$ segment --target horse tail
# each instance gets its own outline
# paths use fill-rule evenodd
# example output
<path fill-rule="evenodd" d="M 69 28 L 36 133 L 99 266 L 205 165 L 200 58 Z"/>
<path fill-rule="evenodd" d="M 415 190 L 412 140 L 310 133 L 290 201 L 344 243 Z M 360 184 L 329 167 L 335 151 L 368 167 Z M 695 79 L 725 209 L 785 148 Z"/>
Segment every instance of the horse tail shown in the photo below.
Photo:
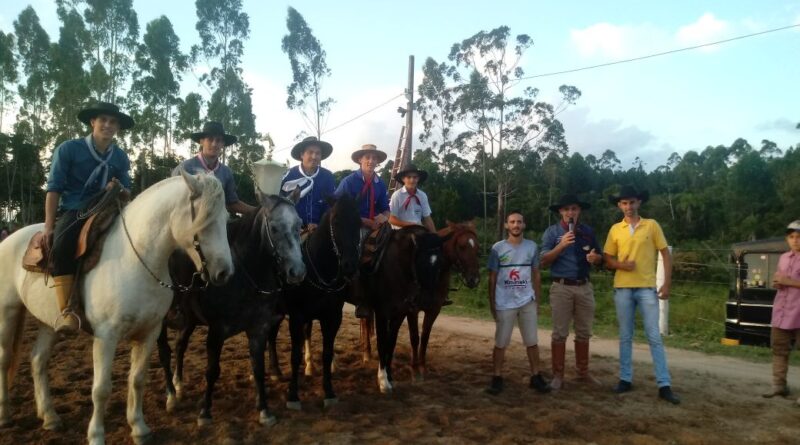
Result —
<path fill-rule="evenodd" d="M 7 373 L 8 389 L 10 390 L 13 384 L 13 381 L 21 362 L 21 356 L 20 352 L 24 330 L 27 311 L 23 306 L 14 321 L 15 323 L 14 336 L 13 334 L 11 353 L 11 363 Z"/>

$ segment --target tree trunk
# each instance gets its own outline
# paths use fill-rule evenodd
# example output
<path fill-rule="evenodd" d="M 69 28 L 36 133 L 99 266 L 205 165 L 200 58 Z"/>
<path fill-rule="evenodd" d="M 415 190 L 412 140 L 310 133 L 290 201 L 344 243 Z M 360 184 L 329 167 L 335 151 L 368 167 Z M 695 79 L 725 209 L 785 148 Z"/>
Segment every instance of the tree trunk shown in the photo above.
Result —
<path fill-rule="evenodd" d="M 497 201 L 496 224 L 496 233 L 495 240 L 498 241 L 504 239 L 505 206 L 506 188 L 505 180 L 498 177 L 497 192 Z"/>

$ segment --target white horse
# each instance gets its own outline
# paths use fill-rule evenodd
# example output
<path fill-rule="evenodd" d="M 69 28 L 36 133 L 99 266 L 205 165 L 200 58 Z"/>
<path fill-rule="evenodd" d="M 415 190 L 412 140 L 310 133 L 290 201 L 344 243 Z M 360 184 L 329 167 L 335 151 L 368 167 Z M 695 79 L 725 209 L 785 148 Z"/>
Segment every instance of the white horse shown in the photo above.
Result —
<path fill-rule="evenodd" d="M 172 291 L 162 286 L 146 269 L 162 280 L 168 279 L 168 257 L 176 248 L 187 251 L 200 271 L 201 259 L 193 243 L 195 234 L 206 260 L 206 266 L 211 283 L 223 284 L 234 272 L 226 231 L 227 215 L 221 183 L 211 175 L 193 176 L 183 172 L 181 177 L 172 177 L 150 187 L 130 203 L 110 228 L 97 266 L 85 275 L 81 294 L 86 316 L 94 331 L 93 355 L 94 373 L 92 389 L 93 413 L 87 433 L 89 444 L 104 444 L 104 409 L 111 392 L 112 363 L 120 339 L 129 339 L 132 345 L 128 384 L 127 417 L 133 440 L 138 444 L 150 438 L 150 430 L 143 418 L 143 392 L 150 357 L 164 317 L 172 301 Z M 56 429 L 62 424 L 52 405 L 47 368 L 56 336 L 53 329 L 59 313 L 53 288 L 47 285 L 43 274 L 27 272 L 20 265 L 30 237 L 43 226 L 39 224 L 20 229 L 0 244 L 0 427 L 11 423 L 9 389 L 20 360 L 19 351 L 26 311 L 30 312 L 40 324 L 32 353 L 32 370 L 37 411 L 45 429 Z"/>

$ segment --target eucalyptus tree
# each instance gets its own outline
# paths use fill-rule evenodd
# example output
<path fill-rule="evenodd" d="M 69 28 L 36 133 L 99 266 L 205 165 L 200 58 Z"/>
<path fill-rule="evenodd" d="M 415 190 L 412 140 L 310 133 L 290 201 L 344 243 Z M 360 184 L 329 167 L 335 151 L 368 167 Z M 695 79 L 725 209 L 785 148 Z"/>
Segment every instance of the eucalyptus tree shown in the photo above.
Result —
<path fill-rule="evenodd" d="M 289 7 L 286 22 L 288 33 L 282 38 L 282 50 L 288 55 L 293 75 L 293 79 L 287 89 L 287 108 L 294 110 L 299 110 L 306 123 L 321 140 L 323 120 L 330 110 L 331 106 L 334 102 L 332 98 L 323 98 L 322 85 L 325 78 L 330 77 L 331 72 L 326 63 L 326 53 L 301 14 L 295 8 Z"/>
<path fill-rule="evenodd" d="M 88 54 L 89 44 L 89 35 L 81 16 L 76 10 L 58 7 L 58 16 L 62 23 L 59 32 L 59 41 L 51 45 L 50 56 L 49 73 L 53 86 L 53 94 L 49 103 L 52 117 L 54 142 L 59 142 L 77 137 L 86 132 L 85 126 L 76 119 L 77 113 L 87 104 L 87 100 L 90 93 L 87 73 L 84 69 L 84 63 Z"/>
<path fill-rule="evenodd" d="M 18 79 L 17 62 L 15 54 L 15 38 L 12 32 L 6 33 L 0 30 L 0 132 L 2 132 L 4 127 L 4 119 L 6 110 L 14 101 L 14 94 L 13 87 L 16 83 Z"/>
<path fill-rule="evenodd" d="M 456 120 L 458 116 L 457 102 L 459 89 L 455 87 L 455 83 L 460 81 L 460 76 L 455 67 L 444 62 L 438 63 L 432 58 L 428 56 L 422 68 L 423 78 L 418 88 L 419 98 L 414 107 L 419 114 L 423 124 L 423 130 L 419 136 L 419 141 L 426 144 L 437 154 L 444 173 L 446 174 L 450 167 L 458 161 L 458 155 L 452 154 Z"/>
<path fill-rule="evenodd" d="M 15 127 L 15 133 L 22 133 L 27 140 L 36 145 L 45 146 L 50 142 L 48 105 L 52 89 L 52 81 L 49 71 L 51 63 L 50 38 L 41 25 L 38 15 L 32 7 L 28 6 L 20 14 L 13 24 L 15 32 L 19 60 L 25 80 L 18 85 L 18 95 L 21 102 Z"/>

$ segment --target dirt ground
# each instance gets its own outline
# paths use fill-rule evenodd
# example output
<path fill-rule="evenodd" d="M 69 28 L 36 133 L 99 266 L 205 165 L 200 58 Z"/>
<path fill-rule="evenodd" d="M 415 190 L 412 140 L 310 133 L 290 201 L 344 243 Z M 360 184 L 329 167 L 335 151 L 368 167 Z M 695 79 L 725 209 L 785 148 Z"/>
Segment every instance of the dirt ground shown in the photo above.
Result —
<path fill-rule="evenodd" d="M 732 379 L 729 375 L 678 367 L 672 369 L 675 390 L 684 401 L 677 407 L 658 400 L 650 364 L 636 363 L 635 391 L 619 396 L 608 390 L 616 382 L 617 362 L 612 358 L 593 357 L 593 370 L 605 385 L 568 384 L 564 391 L 539 396 L 527 387 L 528 372 L 523 347 L 516 340 L 507 353 L 506 391 L 497 397 L 482 392 L 489 380 L 492 340 L 486 334 L 486 322 L 471 335 L 462 329 L 451 329 L 446 317 L 434 327 L 429 355 L 429 373 L 424 382 L 412 382 L 407 331 L 402 329 L 395 362 L 395 393 L 381 396 L 376 383 L 376 360 L 363 365 L 358 350 L 358 327 L 354 318 L 346 316 L 336 346 L 338 368 L 333 381 L 341 403 L 323 411 L 320 373 L 301 381 L 302 412 L 285 409 L 286 381 L 269 383 L 271 411 L 278 417 L 278 424 L 268 429 L 257 424 L 253 386 L 248 377 L 250 369 L 245 337 L 237 336 L 225 343 L 222 372 L 215 394 L 213 426 L 197 427 L 198 404 L 205 386 L 204 329 L 196 331 L 187 354 L 184 397 L 173 414 L 166 414 L 163 377 L 154 352 L 146 395 L 145 418 L 154 432 L 151 444 L 254 444 L 258 443 L 331 444 L 369 443 L 390 444 L 440 443 L 451 444 L 518 443 L 565 444 L 783 444 L 800 443 L 799 409 L 792 399 L 768 400 L 760 398 L 765 375 Z M 66 426 L 59 432 L 44 431 L 36 417 L 29 361 L 25 359 L 11 393 L 15 424 L 0 431 L 0 445 L 84 443 L 91 412 L 91 342 L 87 335 L 57 344 L 50 372 L 56 409 Z M 114 390 L 107 408 L 107 444 L 131 443 L 125 414 L 128 349 L 122 344 L 114 366 Z M 288 374 L 288 335 L 284 326 L 279 345 L 284 373 Z M 549 369 L 549 349 L 542 348 L 543 369 Z M 33 330 L 29 319 L 25 352 L 29 352 Z M 314 328 L 315 357 L 319 360 L 319 330 Z M 567 362 L 574 361 L 570 351 Z"/>

